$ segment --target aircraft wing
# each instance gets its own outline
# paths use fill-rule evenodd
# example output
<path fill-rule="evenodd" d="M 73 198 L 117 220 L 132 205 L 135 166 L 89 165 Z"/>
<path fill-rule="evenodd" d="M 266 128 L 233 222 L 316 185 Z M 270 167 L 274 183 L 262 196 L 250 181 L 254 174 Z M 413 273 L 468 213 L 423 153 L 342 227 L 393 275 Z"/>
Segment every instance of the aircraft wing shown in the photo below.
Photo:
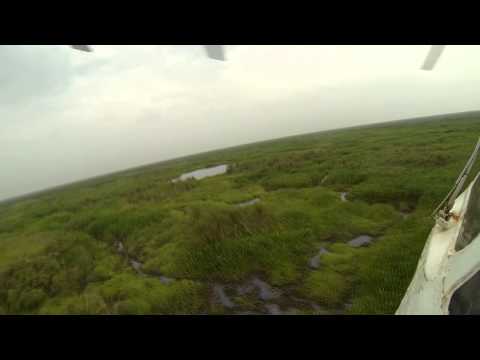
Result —
<path fill-rule="evenodd" d="M 432 70 L 436 64 L 439 58 L 443 52 L 445 48 L 445 45 L 432 45 L 422 67 L 422 70 Z"/>

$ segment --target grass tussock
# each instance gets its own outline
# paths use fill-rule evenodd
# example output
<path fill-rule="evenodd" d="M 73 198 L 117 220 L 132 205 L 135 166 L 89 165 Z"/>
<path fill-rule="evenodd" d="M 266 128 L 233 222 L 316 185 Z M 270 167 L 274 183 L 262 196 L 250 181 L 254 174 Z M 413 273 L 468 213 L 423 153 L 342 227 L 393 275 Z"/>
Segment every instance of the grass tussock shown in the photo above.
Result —
<path fill-rule="evenodd" d="M 328 310 L 339 310 L 347 302 L 352 303 L 349 313 L 394 313 L 411 279 L 432 223 L 429 214 L 450 188 L 473 148 L 480 130 L 480 119 L 459 116 L 454 119 L 396 123 L 298 136 L 217 151 L 153 165 L 83 182 L 32 197 L 0 205 L 0 314 L 151 314 L 224 313 L 230 311 L 210 302 L 212 282 L 238 284 L 255 275 L 275 286 L 321 304 Z M 226 174 L 199 180 L 174 183 L 170 181 L 184 172 L 219 164 L 231 164 Z M 146 276 L 139 276 L 114 247 L 120 241 L 129 257 L 141 262 Z M 352 248 L 345 243 L 364 233 L 375 238 L 374 242 L 366 248 Z M 264 305 L 256 299 L 240 297 L 234 300 L 248 310 L 257 311 Z M 309 259 L 318 252 L 319 246 L 327 247 L 328 253 L 322 255 L 318 269 L 308 268 Z M 158 279 L 159 274 L 177 279 L 168 285 Z M 237 206 L 252 199 L 260 200 L 255 205 Z M 340 192 L 346 192 L 348 201 L 341 201 Z M 480 170 L 480 164 L 475 164 L 472 174 Z M 309 309 L 298 309 L 302 313 L 309 313 Z"/>

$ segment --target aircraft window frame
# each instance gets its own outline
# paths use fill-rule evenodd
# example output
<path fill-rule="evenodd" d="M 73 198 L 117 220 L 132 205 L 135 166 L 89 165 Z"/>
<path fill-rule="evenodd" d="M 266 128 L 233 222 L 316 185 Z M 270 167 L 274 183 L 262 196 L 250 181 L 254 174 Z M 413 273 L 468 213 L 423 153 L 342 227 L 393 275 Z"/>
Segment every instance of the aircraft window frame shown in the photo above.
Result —
<path fill-rule="evenodd" d="M 466 210 L 463 219 L 460 231 L 455 242 L 455 251 L 458 252 L 464 249 L 470 245 L 475 238 L 480 234 L 480 176 L 477 176 L 471 188 L 470 194 Z"/>
<path fill-rule="evenodd" d="M 450 298 L 448 306 L 448 315 L 480 315 L 480 269 L 472 276 L 455 290 Z"/>

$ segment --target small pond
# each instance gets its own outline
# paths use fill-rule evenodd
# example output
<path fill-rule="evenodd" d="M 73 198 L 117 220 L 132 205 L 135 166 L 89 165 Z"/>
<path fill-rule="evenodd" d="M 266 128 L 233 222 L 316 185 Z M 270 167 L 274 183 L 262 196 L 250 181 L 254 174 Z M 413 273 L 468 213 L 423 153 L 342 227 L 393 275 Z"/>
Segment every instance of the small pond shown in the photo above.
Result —
<path fill-rule="evenodd" d="M 225 164 L 212 167 L 195 170 L 191 172 L 188 172 L 183 174 L 179 177 L 175 179 L 172 180 L 172 182 L 185 181 L 185 180 L 193 178 L 193 179 L 200 180 L 204 178 L 218 175 L 226 173 L 228 169 L 228 165 Z"/>
<path fill-rule="evenodd" d="M 348 242 L 349 245 L 353 247 L 357 247 L 368 246 L 373 240 L 373 238 L 371 236 L 367 235 L 361 235 L 357 237 Z"/>

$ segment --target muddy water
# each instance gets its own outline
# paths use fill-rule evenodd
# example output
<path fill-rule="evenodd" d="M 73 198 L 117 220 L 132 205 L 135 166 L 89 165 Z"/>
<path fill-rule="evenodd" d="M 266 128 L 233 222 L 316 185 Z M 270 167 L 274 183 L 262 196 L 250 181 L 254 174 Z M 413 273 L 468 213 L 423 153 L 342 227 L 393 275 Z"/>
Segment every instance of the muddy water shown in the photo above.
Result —
<path fill-rule="evenodd" d="M 263 315 L 263 314 L 259 312 L 249 311 L 243 311 L 245 312 L 240 312 L 236 314 L 238 315 Z"/>
<path fill-rule="evenodd" d="M 135 260 L 131 259 L 130 258 L 130 263 L 132 267 L 139 275 L 146 276 L 154 277 L 158 279 L 163 284 L 169 284 L 176 280 L 163 275 L 161 275 L 147 274 L 142 271 L 143 265 L 143 264 Z"/>
<path fill-rule="evenodd" d="M 258 297 L 262 300 L 267 301 L 276 298 L 277 298 L 281 295 L 278 292 L 273 290 L 270 285 L 263 281 L 258 278 L 253 278 L 252 283 L 258 290 Z"/>
<path fill-rule="evenodd" d="M 236 304 L 229 296 L 226 292 L 228 285 L 224 285 L 217 283 L 213 284 L 213 302 L 222 305 L 226 308 L 228 313 L 234 310 L 233 314 L 240 315 L 291 315 L 301 313 L 305 310 L 313 311 L 317 313 L 328 314 L 328 311 L 315 303 L 309 300 L 297 298 L 286 289 L 281 290 L 273 287 L 258 277 L 254 277 L 244 283 L 235 287 L 235 296 L 245 296 L 249 295 L 254 297 L 258 301 L 255 309 L 244 309 L 241 304 Z"/>
<path fill-rule="evenodd" d="M 130 264 L 134 270 L 138 273 L 143 275 L 142 269 L 143 265 L 143 264 L 135 260 L 131 259 L 129 260 Z"/>
<path fill-rule="evenodd" d="M 129 257 L 128 253 L 125 250 L 125 248 L 122 242 L 118 241 L 115 243 L 115 247 L 118 253 L 125 256 L 127 259 L 131 267 L 136 271 L 138 275 L 145 276 L 155 277 L 159 279 L 161 283 L 165 284 L 169 284 L 176 280 L 175 279 L 167 277 L 167 276 L 152 274 L 148 274 L 144 273 L 142 269 L 143 267 L 143 263 Z"/>
<path fill-rule="evenodd" d="M 283 314 L 283 313 L 280 308 L 279 305 L 275 304 L 266 304 L 265 307 L 268 313 L 272 315 L 279 315 Z"/>
<path fill-rule="evenodd" d="M 261 199 L 256 198 L 245 202 L 244 202 L 236 204 L 236 206 L 241 207 L 253 205 L 261 201 L 259 200 Z"/>
<path fill-rule="evenodd" d="M 256 277 L 248 282 L 237 287 L 237 291 L 239 295 L 243 296 L 251 293 L 257 290 L 257 297 L 261 300 L 266 301 L 280 297 L 278 291 L 274 291 L 271 286 L 267 283 Z"/>
<path fill-rule="evenodd" d="M 255 287 L 253 284 L 249 283 L 245 284 L 244 284 L 237 287 L 237 293 L 242 296 L 249 294 L 253 291 L 254 291 Z"/>
<path fill-rule="evenodd" d="M 119 253 L 123 253 L 125 249 L 124 250 L 124 246 L 122 242 L 117 241 L 115 244 L 115 246 L 117 250 Z"/>
<path fill-rule="evenodd" d="M 367 235 L 361 235 L 357 237 L 348 242 L 349 245 L 353 247 L 357 247 L 368 246 L 373 240 L 373 238 L 371 236 Z"/>
<path fill-rule="evenodd" d="M 295 302 L 298 303 L 303 304 L 311 308 L 315 311 L 317 312 L 321 312 L 321 311 L 325 312 L 325 309 L 323 308 L 319 305 L 312 301 L 298 298 L 294 297 L 290 298 Z"/>
<path fill-rule="evenodd" d="M 161 283 L 165 284 L 169 284 L 173 282 L 174 280 L 175 279 L 164 276 L 160 276 L 158 277 Z"/>
<path fill-rule="evenodd" d="M 227 286 L 220 284 L 213 284 L 214 301 L 219 303 L 227 309 L 232 310 L 236 308 L 241 311 L 235 313 L 241 315 L 259 315 L 263 314 L 278 315 L 283 315 L 296 314 L 301 309 L 307 307 L 317 311 L 323 310 L 318 305 L 308 300 L 299 299 L 291 296 L 287 293 L 282 292 L 278 289 L 275 289 L 266 282 L 257 277 L 253 277 L 247 282 L 236 287 L 236 294 L 242 296 L 253 294 L 259 300 L 264 303 L 255 311 L 242 310 L 242 307 L 235 303 L 227 294 L 225 290 Z M 159 274 L 143 273 L 143 263 L 129 257 L 124 246 L 120 241 L 115 244 L 116 250 L 121 254 L 126 257 L 131 267 L 141 276 L 155 277 L 164 284 L 169 284 L 176 280 Z M 322 247 L 318 255 L 325 253 L 327 251 Z"/>
<path fill-rule="evenodd" d="M 228 169 L 228 165 L 224 164 L 212 167 L 200 169 L 190 172 L 182 174 L 181 176 L 177 178 L 172 180 L 172 182 L 184 181 L 188 179 L 193 178 L 197 180 L 200 180 L 204 178 L 218 175 L 226 173 Z"/>
<path fill-rule="evenodd" d="M 214 290 L 215 297 L 219 300 L 222 305 L 227 308 L 231 308 L 235 307 L 235 305 L 226 294 L 224 288 L 224 286 L 219 284 L 215 284 L 213 288 Z"/>
<path fill-rule="evenodd" d="M 321 256 L 329 252 L 324 248 L 322 247 L 316 255 L 309 260 L 309 266 L 314 269 L 315 269 L 319 268 Z"/>

